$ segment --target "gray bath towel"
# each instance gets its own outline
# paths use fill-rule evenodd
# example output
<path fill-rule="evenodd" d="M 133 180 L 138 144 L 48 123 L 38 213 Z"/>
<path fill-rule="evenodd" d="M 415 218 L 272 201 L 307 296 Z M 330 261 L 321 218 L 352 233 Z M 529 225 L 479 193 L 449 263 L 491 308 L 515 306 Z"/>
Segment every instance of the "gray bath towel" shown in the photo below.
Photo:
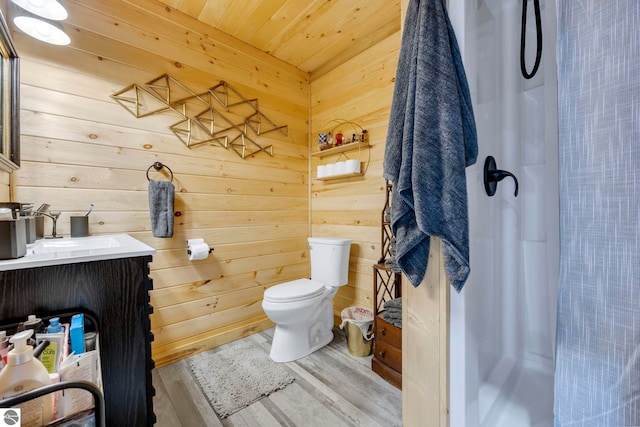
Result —
<path fill-rule="evenodd" d="M 150 217 L 153 236 L 158 237 L 165 238 L 173 236 L 174 200 L 174 185 L 168 181 L 159 181 L 149 180 L 149 201 Z"/>
<path fill-rule="evenodd" d="M 401 309 L 402 305 L 402 297 L 399 297 L 394 299 L 386 301 L 384 304 L 384 308 L 386 309 L 390 309 L 394 308 L 397 309 Z"/>
<path fill-rule="evenodd" d="M 400 309 L 390 308 L 385 310 L 383 313 L 383 318 L 384 316 L 385 320 L 392 319 L 401 319 L 402 317 L 402 310 Z"/>
<path fill-rule="evenodd" d="M 396 262 L 414 286 L 419 286 L 424 276 L 427 265 L 430 236 L 438 236 L 442 241 L 442 249 L 445 256 L 445 271 L 456 290 L 461 291 L 469 273 L 468 215 L 465 167 L 474 164 L 478 154 L 476 130 L 468 86 L 455 36 L 445 9 L 445 0 L 411 0 L 408 7 L 396 78 L 384 159 L 384 177 L 394 183 L 391 216 L 392 230 L 396 238 Z"/>
<path fill-rule="evenodd" d="M 401 328 L 402 326 L 402 316 L 401 311 L 394 311 L 398 309 L 392 309 L 391 311 L 386 309 L 383 313 L 383 319 L 387 322 Z"/>

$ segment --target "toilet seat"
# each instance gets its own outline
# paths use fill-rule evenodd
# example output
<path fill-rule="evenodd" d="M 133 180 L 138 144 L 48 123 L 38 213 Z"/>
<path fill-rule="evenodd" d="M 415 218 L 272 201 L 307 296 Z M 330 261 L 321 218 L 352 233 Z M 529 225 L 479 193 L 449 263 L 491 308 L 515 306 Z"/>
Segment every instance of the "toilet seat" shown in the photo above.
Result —
<path fill-rule="evenodd" d="M 280 284 L 267 289 L 264 294 L 264 301 L 275 303 L 286 303 L 306 300 L 311 299 L 324 293 L 327 287 L 324 284 L 307 279 L 299 279 L 293 281 Z"/>

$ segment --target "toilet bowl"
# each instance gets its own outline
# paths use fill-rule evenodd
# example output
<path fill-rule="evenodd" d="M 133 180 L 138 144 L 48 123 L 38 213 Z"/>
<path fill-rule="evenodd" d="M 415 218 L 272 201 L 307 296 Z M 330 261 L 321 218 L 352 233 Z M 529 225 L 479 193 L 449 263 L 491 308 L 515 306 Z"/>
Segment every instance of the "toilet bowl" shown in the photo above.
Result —
<path fill-rule="evenodd" d="M 265 291 L 262 306 L 267 316 L 276 324 L 270 355 L 275 362 L 289 362 L 306 356 L 331 342 L 333 338 L 333 307 L 332 300 L 339 288 L 348 283 L 348 265 L 351 240 L 331 238 L 308 238 L 311 263 L 311 279 L 299 279 L 273 286 Z"/>

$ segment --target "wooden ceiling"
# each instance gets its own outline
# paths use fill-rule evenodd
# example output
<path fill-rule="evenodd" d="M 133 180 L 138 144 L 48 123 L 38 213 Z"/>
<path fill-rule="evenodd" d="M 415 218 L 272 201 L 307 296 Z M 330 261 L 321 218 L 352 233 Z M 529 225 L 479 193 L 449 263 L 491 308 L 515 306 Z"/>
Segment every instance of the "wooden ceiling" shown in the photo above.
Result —
<path fill-rule="evenodd" d="M 399 30 L 400 26 L 400 0 L 159 0 L 164 4 L 180 11 L 202 22 L 214 27 L 311 74 L 312 78 L 322 74 Z"/>

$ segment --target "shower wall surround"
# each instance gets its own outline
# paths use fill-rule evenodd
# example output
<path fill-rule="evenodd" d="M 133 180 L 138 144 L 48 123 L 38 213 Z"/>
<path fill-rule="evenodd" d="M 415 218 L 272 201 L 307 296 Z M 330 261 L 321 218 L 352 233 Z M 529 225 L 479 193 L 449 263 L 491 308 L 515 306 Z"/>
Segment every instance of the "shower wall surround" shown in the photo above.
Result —
<path fill-rule="evenodd" d="M 638 172 L 640 157 L 638 110 L 640 103 L 640 32 L 640 3 L 633 0 L 613 1 L 587 1 L 559 0 L 558 5 L 558 54 L 561 256 L 555 384 L 555 426 L 640 426 L 640 261 L 640 176 Z"/>

